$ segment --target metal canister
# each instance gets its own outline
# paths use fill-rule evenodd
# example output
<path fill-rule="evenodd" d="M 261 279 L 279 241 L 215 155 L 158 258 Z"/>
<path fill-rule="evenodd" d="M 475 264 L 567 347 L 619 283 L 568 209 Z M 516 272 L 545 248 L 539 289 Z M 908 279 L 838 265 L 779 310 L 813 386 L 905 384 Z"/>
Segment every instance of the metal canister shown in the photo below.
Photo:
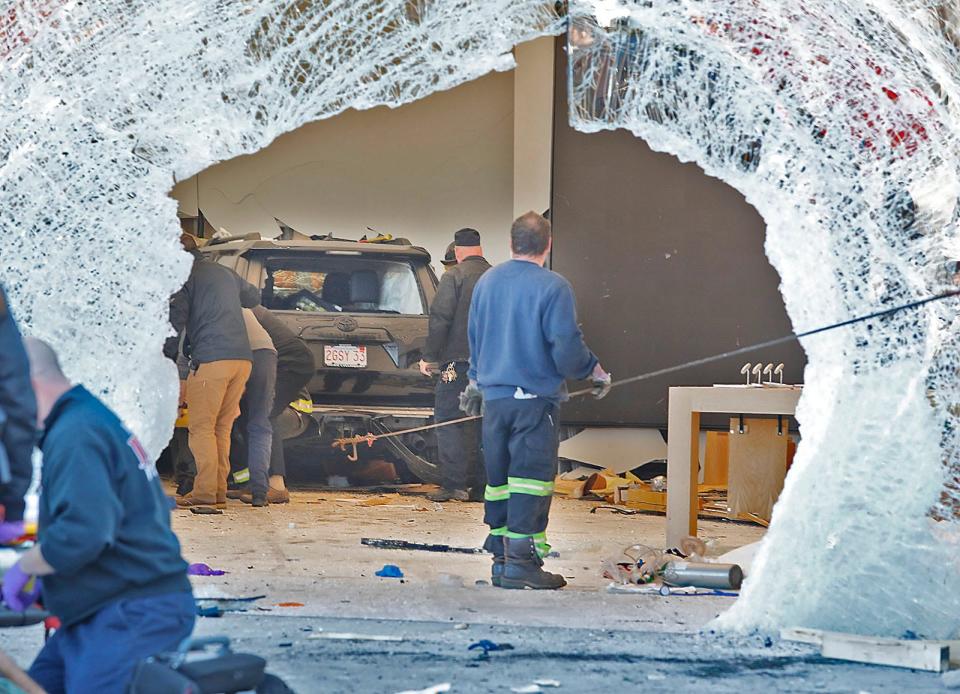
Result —
<path fill-rule="evenodd" d="M 713 589 L 728 589 L 739 590 L 743 580 L 743 571 L 739 565 L 730 564 L 699 563 L 680 561 L 673 561 L 666 564 L 662 573 L 663 580 L 666 584 L 679 587 L 684 586 Z"/>

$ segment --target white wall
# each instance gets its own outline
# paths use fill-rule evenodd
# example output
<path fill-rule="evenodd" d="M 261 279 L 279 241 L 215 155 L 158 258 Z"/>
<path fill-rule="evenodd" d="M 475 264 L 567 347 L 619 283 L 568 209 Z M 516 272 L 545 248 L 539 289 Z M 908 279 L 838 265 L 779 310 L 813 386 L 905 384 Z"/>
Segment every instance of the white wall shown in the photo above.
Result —
<path fill-rule="evenodd" d="M 195 214 L 199 187 L 199 206 L 212 224 L 238 234 L 256 231 L 272 236 L 279 232 L 272 218 L 276 216 L 303 233 L 333 233 L 344 238 L 360 238 L 369 226 L 379 231 L 409 238 L 415 244 L 425 246 L 438 261 L 457 228 L 472 226 L 481 231 L 487 255 L 493 262 L 508 258 L 508 235 L 513 206 L 513 73 L 497 73 L 394 110 L 382 107 L 364 111 L 351 111 L 303 127 L 278 139 L 261 152 L 221 163 L 176 186 L 171 193 L 184 213 Z"/>
<path fill-rule="evenodd" d="M 175 186 L 172 192 L 183 214 L 195 215 L 198 203 L 210 223 L 236 234 L 259 232 L 273 237 L 279 231 L 272 218 L 276 216 L 303 233 L 328 233 L 347 238 L 360 238 L 369 226 L 381 232 L 406 237 L 431 251 L 435 268 L 455 230 L 468 225 L 480 230 L 487 258 L 496 263 L 509 258 L 509 227 L 515 211 L 542 210 L 549 206 L 553 37 L 518 46 L 516 80 L 514 72 L 496 73 L 394 110 L 383 107 L 349 112 L 305 126 L 279 138 L 262 151 L 219 164 Z"/>

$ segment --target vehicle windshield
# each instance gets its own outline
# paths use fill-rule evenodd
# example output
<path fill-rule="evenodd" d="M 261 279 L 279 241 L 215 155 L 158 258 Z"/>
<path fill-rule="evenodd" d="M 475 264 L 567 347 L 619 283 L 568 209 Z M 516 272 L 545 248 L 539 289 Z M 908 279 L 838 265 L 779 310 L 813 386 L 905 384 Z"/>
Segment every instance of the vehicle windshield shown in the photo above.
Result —
<path fill-rule="evenodd" d="M 262 298 L 264 306 L 270 309 L 309 312 L 384 313 L 410 315 L 424 315 L 426 311 L 414 268 L 410 261 L 367 256 L 361 257 L 317 254 L 269 258 L 265 264 L 267 273 Z"/>

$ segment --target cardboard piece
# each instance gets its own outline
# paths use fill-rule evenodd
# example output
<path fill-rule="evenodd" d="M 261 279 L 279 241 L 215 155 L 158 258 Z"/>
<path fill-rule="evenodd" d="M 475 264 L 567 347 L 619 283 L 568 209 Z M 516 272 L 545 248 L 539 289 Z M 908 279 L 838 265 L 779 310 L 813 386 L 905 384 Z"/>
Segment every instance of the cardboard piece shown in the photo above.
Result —
<path fill-rule="evenodd" d="M 773 506 L 782 491 L 786 472 L 787 443 L 790 439 L 785 421 L 783 435 L 778 434 L 777 419 L 745 418 L 744 434 L 739 433 L 739 418 L 731 418 L 729 438 L 729 464 L 728 505 L 734 515 L 754 515 L 769 522 Z"/>
<path fill-rule="evenodd" d="M 559 456 L 585 463 L 620 474 L 640 466 L 653 460 L 665 460 L 667 456 L 667 446 L 658 429 L 596 428 L 589 428 L 560 443 Z"/>

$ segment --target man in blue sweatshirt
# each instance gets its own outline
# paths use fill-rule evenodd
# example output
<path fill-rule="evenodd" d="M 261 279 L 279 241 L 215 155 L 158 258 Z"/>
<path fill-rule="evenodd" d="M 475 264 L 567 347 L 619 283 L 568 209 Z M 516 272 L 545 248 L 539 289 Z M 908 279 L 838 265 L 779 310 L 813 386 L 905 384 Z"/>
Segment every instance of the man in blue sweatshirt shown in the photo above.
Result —
<path fill-rule="evenodd" d="M 174 648 L 192 632 L 196 610 L 179 543 L 170 526 L 170 508 L 153 463 L 140 444 L 111 411 L 81 386 L 74 386 L 64 377 L 52 348 L 37 339 L 25 339 L 30 365 L 30 375 L 43 428 L 40 444 L 43 454 L 42 483 L 39 513 L 39 541 L 3 576 L 3 601 L 13 610 L 22 611 L 33 603 L 42 589 L 44 605 L 62 624 L 36 658 L 28 673 L 50 694 L 58 692 L 124 692 L 139 660 Z"/>
<path fill-rule="evenodd" d="M 565 379 L 593 379 L 595 397 L 601 398 L 609 391 L 611 379 L 585 344 L 577 321 L 573 289 L 563 277 L 543 267 L 552 245 L 550 222 L 531 211 L 514 221 L 511 230 L 511 260 L 486 272 L 477 283 L 471 303 L 468 328 L 471 358 L 469 376 L 471 383 L 463 397 L 463 410 L 478 415 L 483 404 L 482 439 L 488 482 L 485 492 L 485 523 L 491 528 L 484 547 L 493 554 L 492 583 L 504 588 L 556 589 L 566 585 L 562 576 L 542 571 L 542 559 L 549 551 L 545 533 L 557 467 L 559 403 L 566 398 Z"/>

